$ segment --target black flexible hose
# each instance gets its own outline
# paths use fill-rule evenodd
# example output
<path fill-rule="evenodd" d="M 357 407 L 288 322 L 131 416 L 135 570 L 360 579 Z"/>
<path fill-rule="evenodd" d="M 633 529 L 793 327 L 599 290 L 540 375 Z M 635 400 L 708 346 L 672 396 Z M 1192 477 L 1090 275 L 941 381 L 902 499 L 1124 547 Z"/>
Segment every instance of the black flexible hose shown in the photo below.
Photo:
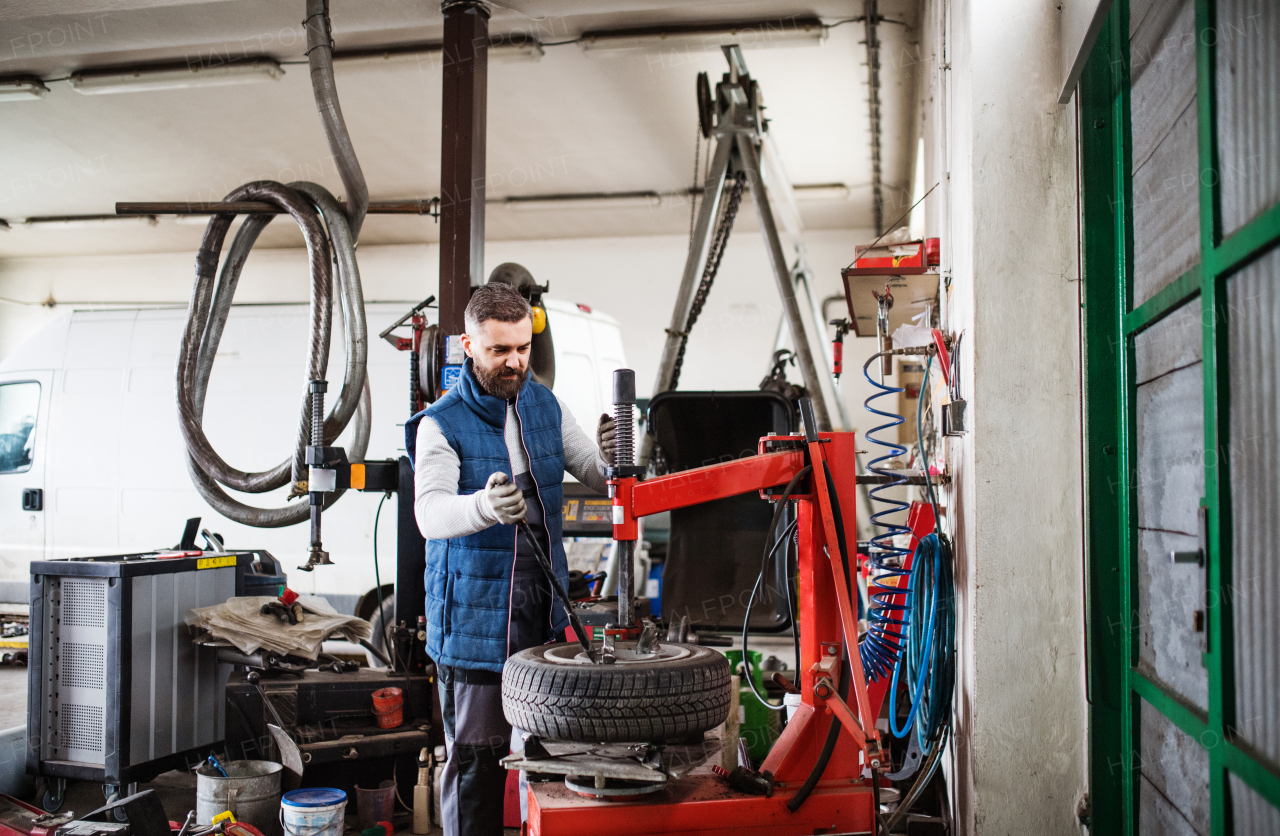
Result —
<path fill-rule="evenodd" d="M 748 600 L 744 617 L 742 637 L 744 667 L 749 686 L 761 704 L 773 710 L 780 710 L 786 706 L 774 706 L 767 702 L 756 690 L 750 674 L 750 664 L 748 656 L 748 645 L 749 619 L 756 591 L 759 587 L 770 559 L 780 544 L 790 537 L 792 532 L 798 524 L 798 518 L 789 525 L 782 540 L 776 539 L 778 525 L 784 513 L 791 495 L 802 480 L 812 472 L 812 467 L 807 465 L 789 481 L 776 503 L 774 512 L 765 539 L 765 551 L 760 571 Z M 800 663 L 798 637 L 796 643 L 796 658 L 797 670 Z M 793 613 L 793 630 L 795 626 Z"/>
<path fill-rule="evenodd" d="M 880 814 L 880 807 L 881 803 L 880 798 L 879 784 L 877 776 L 873 773 L 872 778 L 873 812 L 873 819 L 875 823 L 875 830 L 876 836 L 882 836 L 884 828 L 884 824 Z"/>
<path fill-rule="evenodd" d="M 787 582 L 786 587 L 788 610 L 793 635 L 794 653 L 796 668 L 796 680 L 799 680 L 800 652 L 800 641 L 799 628 L 795 608 L 795 577 L 791 569 L 792 564 L 790 558 L 792 545 L 794 542 L 798 555 L 798 531 L 791 537 L 783 556 Z"/>
<path fill-rule="evenodd" d="M 886 828 L 891 831 L 908 813 L 918 799 L 938 768 L 942 754 L 947 744 L 950 731 L 949 723 L 939 730 L 939 737 L 924 765 L 918 770 L 915 782 L 886 822 Z"/>
<path fill-rule="evenodd" d="M 834 481 L 828 466 L 824 460 L 823 467 L 834 518 L 834 525 L 837 535 L 837 544 L 842 564 L 847 589 L 852 603 L 854 593 L 848 558 L 848 551 L 842 513 Z M 851 653 L 854 648 L 849 647 L 851 637 L 845 636 L 846 652 Z M 856 636 L 854 642 L 856 647 Z"/>
<path fill-rule="evenodd" d="M 831 725 L 818 759 L 805 782 L 797 793 L 787 804 L 787 808 L 794 813 L 803 805 L 821 779 L 829 762 L 842 730 L 842 724 L 838 717 L 833 716 Z M 847 697 L 848 688 L 847 683 L 852 670 L 845 661 L 842 665 L 841 687 L 837 690 L 842 699 Z"/>
<path fill-rule="evenodd" d="M 798 524 L 798 519 L 789 524 L 781 536 L 766 552 L 760 571 L 754 584 L 745 609 L 742 637 L 742 648 L 744 672 L 750 688 L 754 695 L 764 707 L 774 711 L 782 711 L 786 708 L 785 704 L 773 705 L 756 688 L 751 674 L 748 650 L 749 619 L 755 598 L 765 574 L 769 562 L 776 552 L 779 546 L 785 545 L 790 539 Z M 797 668 L 799 665 L 799 657 L 797 648 Z"/>

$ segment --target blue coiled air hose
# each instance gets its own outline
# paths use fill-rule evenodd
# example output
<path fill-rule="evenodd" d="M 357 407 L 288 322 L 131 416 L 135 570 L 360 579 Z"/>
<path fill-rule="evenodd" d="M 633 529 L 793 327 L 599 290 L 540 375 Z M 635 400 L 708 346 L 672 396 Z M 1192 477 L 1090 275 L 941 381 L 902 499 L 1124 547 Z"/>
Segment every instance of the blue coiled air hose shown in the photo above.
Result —
<path fill-rule="evenodd" d="M 883 494 L 907 482 L 900 471 L 885 467 L 886 463 L 904 454 L 907 449 L 901 445 L 878 438 L 877 434 L 904 424 L 903 416 L 875 408 L 872 403 L 880 398 L 901 393 L 903 389 L 886 385 L 872 378 L 868 367 L 888 352 L 872 355 L 864 365 L 864 378 L 878 391 L 866 399 L 864 406 L 868 411 L 888 421 L 863 434 L 867 441 L 886 450 L 883 454 L 869 462 L 868 470 L 890 480 L 886 483 L 875 486 L 869 492 L 874 510 L 878 503 L 881 509 L 870 514 L 871 524 L 882 531 L 872 536 L 868 555 L 871 571 L 868 587 L 867 631 L 860 644 L 859 652 L 866 680 L 872 682 L 892 674 L 899 660 L 911 612 L 910 596 L 905 596 L 902 604 L 892 603 L 892 597 L 903 593 L 906 589 L 884 583 L 910 574 L 901 567 L 910 550 L 897 547 L 893 542 L 895 535 L 910 534 L 910 529 L 886 518 L 909 509 L 909 504 Z"/>

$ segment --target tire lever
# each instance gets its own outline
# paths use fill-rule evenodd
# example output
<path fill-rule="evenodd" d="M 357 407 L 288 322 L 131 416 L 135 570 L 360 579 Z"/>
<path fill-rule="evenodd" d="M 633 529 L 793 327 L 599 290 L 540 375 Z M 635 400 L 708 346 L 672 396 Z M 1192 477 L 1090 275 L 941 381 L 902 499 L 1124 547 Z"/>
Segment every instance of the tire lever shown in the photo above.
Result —
<path fill-rule="evenodd" d="M 566 593 L 557 582 L 552 566 L 548 557 L 541 548 L 534 533 L 528 523 L 523 519 L 518 522 L 518 526 L 532 547 L 539 565 L 568 616 L 571 625 L 577 637 L 587 654 L 590 661 L 596 663 L 596 656 L 586 632 Z"/>

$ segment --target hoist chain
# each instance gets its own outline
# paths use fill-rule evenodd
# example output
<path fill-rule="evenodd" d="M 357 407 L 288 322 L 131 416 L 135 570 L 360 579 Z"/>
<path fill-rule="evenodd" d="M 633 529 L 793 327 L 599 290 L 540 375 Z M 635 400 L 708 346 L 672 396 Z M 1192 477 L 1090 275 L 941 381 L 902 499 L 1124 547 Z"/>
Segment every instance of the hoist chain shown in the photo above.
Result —
<path fill-rule="evenodd" d="M 746 181 L 745 175 L 739 174 L 734 177 L 718 224 L 708 252 L 703 274 L 690 306 L 689 313 L 681 335 L 681 340 L 673 368 L 669 390 L 675 390 L 678 384 L 689 336 L 703 308 L 717 274 L 727 241 L 739 208 Z"/>

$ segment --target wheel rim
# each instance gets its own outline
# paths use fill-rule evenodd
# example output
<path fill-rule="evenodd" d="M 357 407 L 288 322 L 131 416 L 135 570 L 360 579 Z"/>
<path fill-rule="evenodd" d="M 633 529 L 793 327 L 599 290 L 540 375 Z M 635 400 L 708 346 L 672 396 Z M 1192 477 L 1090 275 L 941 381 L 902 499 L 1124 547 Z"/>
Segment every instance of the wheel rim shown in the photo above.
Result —
<path fill-rule="evenodd" d="M 644 795 L 660 791 L 666 787 L 666 782 L 652 782 L 611 778 L 607 778 L 605 787 L 598 787 L 593 776 L 579 776 L 565 775 L 564 783 L 569 789 L 581 795 L 600 798 Z"/>
<path fill-rule="evenodd" d="M 615 644 L 616 660 L 612 666 L 621 666 L 641 664 L 645 665 L 664 662 L 671 662 L 691 657 L 692 649 L 686 646 L 666 644 L 660 646 L 653 652 L 639 654 L 636 650 L 636 642 L 626 641 Z M 601 663 L 590 660 L 580 645 L 566 643 L 548 648 L 543 654 L 543 658 L 550 663 L 568 665 L 601 665 Z"/>

